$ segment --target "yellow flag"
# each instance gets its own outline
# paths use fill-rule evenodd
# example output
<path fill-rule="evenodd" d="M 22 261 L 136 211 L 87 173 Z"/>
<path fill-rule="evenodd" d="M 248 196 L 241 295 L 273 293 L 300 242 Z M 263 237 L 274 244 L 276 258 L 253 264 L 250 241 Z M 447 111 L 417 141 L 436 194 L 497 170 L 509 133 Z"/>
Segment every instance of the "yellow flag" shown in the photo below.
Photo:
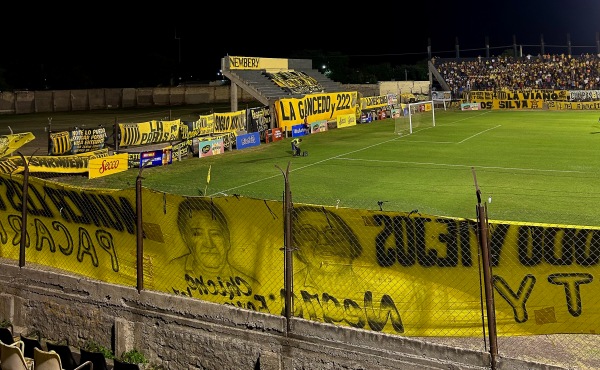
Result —
<path fill-rule="evenodd" d="M 211 172 L 211 168 L 212 164 L 211 166 L 210 164 L 207 176 L 206 182 L 207 186 L 210 182 Z"/>

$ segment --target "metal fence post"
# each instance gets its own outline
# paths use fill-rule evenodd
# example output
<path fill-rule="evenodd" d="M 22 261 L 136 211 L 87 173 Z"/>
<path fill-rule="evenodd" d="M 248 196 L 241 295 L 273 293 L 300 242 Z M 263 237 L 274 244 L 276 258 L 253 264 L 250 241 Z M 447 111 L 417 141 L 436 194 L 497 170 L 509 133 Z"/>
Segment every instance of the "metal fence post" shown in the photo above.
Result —
<path fill-rule="evenodd" d="M 287 329 L 286 334 L 291 331 L 291 325 L 290 320 L 293 315 L 293 296 L 292 292 L 293 286 L 293 251 L 291 234 L 292 236 L 292 224 L 291 219 L 292 207 L 291 194 L 289 180 L 290 161 L 289 163 L 285 172 L 276 165 L 277 168 L 280 169 L 284 177 L 284 193 L 283 197 L 284 211 L 284 268 L 285 299 L 284 308 L 287 325 L 286 328 Z"/>
<path fill-rule="evenodd" d="M 491 369 L 495 370 L 496 366 L 498 351 L 494 296 L 492 280 L 491 262 L 491 257 L 488 242 L 488 221 L 485 206 L 481 204 L 481 192 L 478 186 L 474 168 L 472 168 L 478 204 L 476 208 L 477 212 L 478 241 L 481 248 L 483 267 L 487 319 L 490 348 L 491 362 Z"/>
<path fill-rule="evenodd" d="M 29 170 L 28 163 L 22 153 L 18 152 L 17 153 L 21 158 L 23 162 L 24 169 L 23 174 L 23 181 L 22 190 L 23 194 L 22 201 L 21 226 L 21 235 L 19 257 L 19 267 L 25 267 L 25 254 L 27 235 L 27 218 L 28 188 L 28 184 Z"/>

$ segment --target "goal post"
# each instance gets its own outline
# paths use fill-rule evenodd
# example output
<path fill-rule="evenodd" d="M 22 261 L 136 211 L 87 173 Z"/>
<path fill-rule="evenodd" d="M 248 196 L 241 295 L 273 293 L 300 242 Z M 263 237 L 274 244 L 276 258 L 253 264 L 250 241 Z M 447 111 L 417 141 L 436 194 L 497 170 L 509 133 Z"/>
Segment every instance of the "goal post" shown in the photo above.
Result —
<path fill-rule="evenodd" d="M 402 105 L 403 111 L 401 116 L 395 119 L 395 134 L 412 134 L 415 129 L 435 127 L 435 108 L 434 103 L 431 99 L 427 101 L 423 101 L 405 104 Z"/>

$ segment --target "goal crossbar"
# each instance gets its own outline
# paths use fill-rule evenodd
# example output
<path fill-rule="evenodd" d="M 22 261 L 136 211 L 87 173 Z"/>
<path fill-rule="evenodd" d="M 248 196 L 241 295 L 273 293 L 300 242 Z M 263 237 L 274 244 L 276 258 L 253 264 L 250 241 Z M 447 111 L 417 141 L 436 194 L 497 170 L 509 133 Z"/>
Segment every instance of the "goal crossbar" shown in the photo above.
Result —
<path fill-rule="evenodd" d="M 399 134 L 405 132 L 412 134 L 415 127 L 435 127 L 435 112 L 434 101 L 429 100 L 427 101 L 422 101 L 408 104 L 405 106 L 404 115 L 399 120 L 395 126 L 395 132 Z"/>

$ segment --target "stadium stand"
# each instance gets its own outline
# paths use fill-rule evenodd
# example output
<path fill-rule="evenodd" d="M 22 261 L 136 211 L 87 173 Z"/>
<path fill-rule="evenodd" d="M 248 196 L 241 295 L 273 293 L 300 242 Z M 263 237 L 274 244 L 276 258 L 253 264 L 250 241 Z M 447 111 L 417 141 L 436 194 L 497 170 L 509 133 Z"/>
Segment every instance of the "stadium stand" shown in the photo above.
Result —
<path fill-rule="evenodd" d="M 501 89 L 519 90 L 536 89 L 569 90 L 600 90 L 600 56 L 592 54 L 583 54 L 579 56 L 563 55 L 546 55 L 528 56 L 516 58 L 511 56 L 499 56 L 487 58 L 441 59 L 433 59 L 430 65 L 430 70 L 442 86 L 446 86 L 455 96 L 459 96 L 464 92 L 473 90 L 478 91 L 491 91 Z"/>
<path fill-rule="evenodd" d="M 342 84 L 332 80 L 319 71 L 312 68 L 312 60 L 306 59 L 280 59 L 286 62 L 286 68 L 251 68 L 247 69 L 241 68 L 230 68 L 231 64 L 229 57 L 223 57 L 222 62 L 222 72 L 231 82 L 250 94 L 264 105 L 270 106 L 276 101 L 283 98 L 300 98 L 307 94 L 321 92 L 339 92 L 348 91 Z M 270 58 L 254 58 L 266 60 Z"/>

